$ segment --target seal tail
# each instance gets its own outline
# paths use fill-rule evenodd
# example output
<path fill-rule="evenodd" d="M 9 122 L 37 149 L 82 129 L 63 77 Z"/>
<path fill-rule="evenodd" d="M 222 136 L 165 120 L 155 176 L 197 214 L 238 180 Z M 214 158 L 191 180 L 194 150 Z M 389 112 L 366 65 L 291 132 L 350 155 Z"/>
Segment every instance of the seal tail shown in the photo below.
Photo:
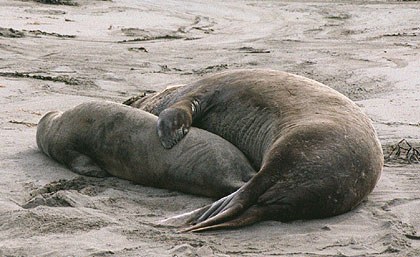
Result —
<path fill-rule="evenodd" d="M 263 220 L 268 211 L 266 206 L 261 206 L 253 205 L 237 217 L 231 220 L 217 224 L 212 225 L 208 225 L 205 221 L 184 229 L 179 230 L 178 232 L 200 232 L 212 230 L 225 229 L 229 229 L 242 227 L 254 224 Z"/>

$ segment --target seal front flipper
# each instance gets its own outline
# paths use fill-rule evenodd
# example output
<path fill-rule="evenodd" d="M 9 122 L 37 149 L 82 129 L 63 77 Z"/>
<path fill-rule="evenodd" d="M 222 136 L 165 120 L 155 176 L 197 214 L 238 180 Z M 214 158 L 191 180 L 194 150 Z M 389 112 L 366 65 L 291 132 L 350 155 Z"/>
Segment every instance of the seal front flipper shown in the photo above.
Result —
<path fill-rule="evenodd" d="M 204 96 L 191 94 L 191 95 L 184 96 L 159 114 L 157 125 L 157 129 L 158 135 L 162 145 L 166 148 L 171 148 L 179 142 L 188 132 L 194 120 L 198 118 L 202 113 L 207 102 L 200 99 Z"/>
<path fill-rule="evenodd" d="M 89 157 L 76 151 L 71 150 L 67 150 L 67 157 L 65 161 L 64 161 L 67 166 L 68 166 L 70 170 L 81 175 L 89 176 L 94 177 L 98 177 L 98 178 L 110 176 L 107 172 L 102 169 Z"/>
<path fill-rule="evenodd" d="M 157 132 L 162 145 L 166 148 L 169 149 L 175 145 L 187 134 L 190 127 L 192 123 L 192 115 L 185 110 L 176 108 L 168 108 L 163 111 L 160 115 L 157 122 Z"/>

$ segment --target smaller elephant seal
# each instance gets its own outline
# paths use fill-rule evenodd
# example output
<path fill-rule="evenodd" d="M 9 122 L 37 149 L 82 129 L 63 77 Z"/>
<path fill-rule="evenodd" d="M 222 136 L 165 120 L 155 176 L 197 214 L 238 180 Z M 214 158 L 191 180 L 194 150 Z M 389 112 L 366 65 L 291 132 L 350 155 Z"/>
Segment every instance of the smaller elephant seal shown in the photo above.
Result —
<path fill-rule="evenodd" d="M 316 219 L 342 214 L 355 208 L 374 188 L 381 174 L 383 163 L 383 153 L 375 131 L 368 117 L 364 115 L 358 106 L 345 96 L 321 83 L 296 75 L 284 72 L 271 70 L 236 70 L 217 74 L 178 88 L 133 102 L 131 105 L 149 111 L 159 116 L 157 127 L 160 140 L 163 146 L 168 149 L 177 145 L 193 125 L 218 135 L 235 145 L 249 160 L 258 173 L 240 189 L 210 205 L 193 212 L 166 220 L 165 224 L 189 226 L 183 231 L 199 231 L 211 229 L 239 227 L 264 220 L 289 221 L 299 219 Z"/>
<path fill-rule="evenodd" d="M 193 127 L 186 138 L 175 147 L 169 150 L 162 147 L 156 132 L 157 117 L 149 113 L 120 104 L 105 102 L 88 102 L 80 105 L 63 113 L 55 111 L 47 113 L 40 121 L 38 125 L 36 138 L 39 149 L 53 159 L 65 165 L 75 172 L 84 175 L 100 177 L 108 174 L 143 185 L 176 190 L 193 194 L 211 197 L 222 197 L 238 189 L 256 173 L 242 153 L 230 143 L 218 136 L 206 131 Z"/>

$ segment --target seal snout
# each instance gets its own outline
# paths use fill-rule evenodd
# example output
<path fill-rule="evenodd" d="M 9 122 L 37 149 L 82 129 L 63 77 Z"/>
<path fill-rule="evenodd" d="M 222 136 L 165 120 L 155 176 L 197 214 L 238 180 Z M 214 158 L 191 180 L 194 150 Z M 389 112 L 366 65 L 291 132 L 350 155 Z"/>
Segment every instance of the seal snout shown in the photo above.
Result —
<path fill-rule="evenodd" d="M 48 145 L 47 142 L 49 141 L 48 138 L 51 134 L 50 131 L 54 125 L 54 120 L 59 117 L 60 117 L 62 113 L 58 111 L 50 111 L 42 117 L 37 126 L 36 141 L 39 149 L 43 152 L 49 156 L 50 156 L 48 149 Z"/>
<path fill-rule="evenodd" d="M 40 123 L 46 122 L 55 118 L 62 113 L 59 111 L 51 111 L 47 113 L 41 118 L 41 119 L 39 123 L 42 124 Z"/>

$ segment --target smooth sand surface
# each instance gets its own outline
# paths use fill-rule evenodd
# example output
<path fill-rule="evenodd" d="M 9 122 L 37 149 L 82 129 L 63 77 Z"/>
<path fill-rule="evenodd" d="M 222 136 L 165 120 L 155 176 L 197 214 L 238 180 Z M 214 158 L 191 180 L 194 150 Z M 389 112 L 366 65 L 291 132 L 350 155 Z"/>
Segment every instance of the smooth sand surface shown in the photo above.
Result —
<path fill-rule="evenodd" d="M 94 99 L 103 99 L 119 102 L 146 91 L 159 91 L 170 85 L 185 83 L 219 71 L 241 68 L 270 68 L 296 73 L 325 83 L 356 101 L 372 119 L 387 154 L 402 138 L 415 147 L 420 144 L 420 44 L 419 1 L 255 1 L 235 0 L 213 1 L 146 1 L 134 0 L 88 1 L 84 0 L 30 1 L 0 0 L 0 256 L 420 256 L 420 165 L 404 160 L 406 151 L 401 148 L 400 159 L 387 161 L 381 178 L 373 193 L 355 211 L 329 219 L 283 223 L 271 221 L 236 230 L 226 230 L 202 233 L 176 233 L 176 229 L 158 226 L 159 220 L 203 206 L 214 200 L 166 190 L 144 187 L 116 178 L 98 179 L 78 176 L 39 152 L 35 142 L 36 124 L 43 114 L 51 110 L 66 110 L 78 104 Z M 39 3 L 61 1 L 60 5 Z M 400 146 L 409 149 L 403 141 Z"/>

